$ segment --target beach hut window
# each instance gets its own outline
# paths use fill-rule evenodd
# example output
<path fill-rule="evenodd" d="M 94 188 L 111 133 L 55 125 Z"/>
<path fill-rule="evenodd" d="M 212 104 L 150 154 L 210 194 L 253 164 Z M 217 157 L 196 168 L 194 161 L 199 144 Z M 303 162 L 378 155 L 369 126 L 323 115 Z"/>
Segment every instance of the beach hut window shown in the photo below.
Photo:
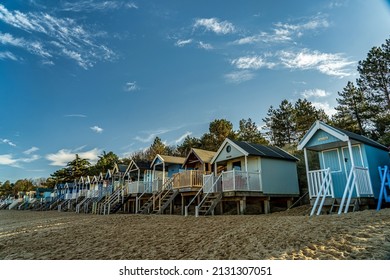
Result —
<path fill-rule="evenodd" d="M 231 147 L 229 144 L 226 148 L 226 152 L 229 153 L 231 152 Z"/>

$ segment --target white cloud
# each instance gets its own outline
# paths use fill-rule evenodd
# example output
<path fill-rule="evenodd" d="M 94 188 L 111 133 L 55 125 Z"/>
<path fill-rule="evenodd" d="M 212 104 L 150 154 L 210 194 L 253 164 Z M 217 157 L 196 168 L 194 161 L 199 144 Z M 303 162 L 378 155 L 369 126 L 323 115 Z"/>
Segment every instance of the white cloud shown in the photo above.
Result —
<path fill-rule="evenodd" d="M 322 89 L 309 89 L 311 90 L 306 90 L 300 95 L 305 98 L 309 98 L 313 97 L 320 98 L 326 97 L 332 94 Z"/>
<path fill-rule="evenodd" d="M 4 52 L 0 52 L 0 60 L 8 59 L 12 60 L 17 61 L 18 59 L 14 54 L 8 51 Z"/>
<path fill-rule="evenodd" d="M 323 109 L 328 116 L 331 116 L 335 114 L 336 112 L 336 111 L 333 107 L 332 108 L 328 102 L 312 102 L 312 105 L 316 107 L 318 109 Z"/>
<path fill-rule="evenodd" d="M 139 90 L 139 87 L 137 86 L 137 82 L 135 81 L 131 82 L 127 82 L 125 86 L 125 91 L 130 92 L 134 91 Z"/>
<path fill-rule="evenodd" d="M 33 155 L 29 158 L 23 158 L 17 159 L 18 162 L 29 163 L 37 160 L 40 159 L 40 156 L 36 155 Z"/>
<path fill-rule="evenodd" d="M 75 51 L 66 49 L 63 49 L 62 52 L 68 57 L 76 61 L 79 65 L 80 66 L 85 69 L 89 69 L 88 68 L 93 66 L 93 63 L 88 60 L 83 58 L 83 56 L 79 53 Z"/>
<path fill-rule="evenodd" d="M 233 65 L 239 69 L 252 69 L 256 70 L 262 68 L 271 68 L 275 66 L 275 64 L 274 63 L 266 62 L 262 57 L 258 56 L 244 56 L 246 57 L 241 57 L 233 60 L 231 61 L 232 65 Z"/>
<path fill-rule="evenodd" d="M 192 43 L 193 40 L 192 39 L 188 39 L 186 40 L 178 40 L 176 41 L 175 46 L 181 47 L 185 47 L 184 46 L 189 44 Z"/>
<path fill-rule="evenodd" d="M 192 135 L 192 132 L 187 131 L 186 133 L 185 133 L 173 142 L 175 142 L 175 144 L 179 144 L 180 143 L 188 136 Z"/>
<path fill-rule="evenodd" d="M 79 66 L 85 69 L 92 68 L 97 61 L 111 61 L 116 58 L 116 54 L 106 46 L 97 40 L 102 38 L 102 32 L 97 32 L 77 23 L 76 20 L 68 18 L 59 18 L 43 12 L 35 12 L 23 13 L 19 11 L 10 11 L 2 4 L 0 4 L 0 20 L 14 28 L 26 31 L 26 35 L 35 39 L 16 38 L 11 34 L 7 34 L 0 33 L 0 43 L 21 47 L 31 53 L 45 59 L 60 56 L 71 59 L 76 61 Z M 43 38 L 37 41 L 37 33 Z M 100 2 L 103 4 L 110 1 Z"/>
<path fill-rule="evenodd" d="M 79 117 L 83 118 L 88 117 L 86 115 L 82 114 L 71 114 L 63 116 L 66 117 Z"/>
<path fill-rule="evenodd" d="M 84 152 L 77 152 L 74 150 L 62 149 L 60 150 L 56 153 L 46 155 L 46 159 L 50 161 L 51 161 L 50 165 L 55 166 L 66 166 L 67 163 L 75 159 L 76 153 L 78 154 L 80 158 L 86 159 L 90 161 L 91 163 L 95 163 L 98 159 L 99 154 L 102 153 L 100 149 L 95 148 L 91 150 Z"/>
<path fill-rule="evenodd" d="M 29 149 L 23 152 L 24 154 L 29 155 L 39 150 L 39 148 L 32 146 L 34 147 L 32 147 Z"/>
<path fill-rule="evenodd" d="M 212 45 L 207 43 L 203 43 L 201 40 L 199 43 L 199 48 L 206 49 L 204 50 L 209 50 L 213 49 L 213 46 Z"/>
<path fill-rule="evenodd" d="M 2 154 L 4 155 L 0 155 L 0 165 L 6 165 L 14 167 L 21 168 L 20 162 L 21 163 L 30 163 L 39 159 L 40 157 L 37 155 L 32 155 L 31 157 L 27 158 L 14 158 L 13 155 L 9 154 Z"/>
<path fill-rule="evenodd" d="M 12 166 L 16 164 L 18 162 L 14 159 L 13 159 L 12 155 L 8 154 L 3 154 L 5 155 L 0 155 L 0 165 L 10 165 Z"/>
<path fill-rule="evenodd" d="M 7 139 L 0 139 L 1 142 L 5 144 L 7 144 L 13 147 L 16 147 L 16 143 L 15 145 L 11 140 Z"/>
<path fill-rule="evenodd" d="M 287 42 L 292 40 L 290 32 L 283 30 L 279 29 L 275 29 L 273 33 L 262 32 L 259 34 L 245 37 L 237 40 L 232 43 L 240 45 L 258 43 L 260 42 L 265 43 L 280 43 Z"/>
<path fill-rule="evenodd" d="M 134 2 L 124 1 L 103 1 L 83 0 L 85 1 L 74 2 L 76 3 L 65 2 L 62 6 L 62 10 L 66 11 L 77 12 L 83 12 L 102 11 L 106 11 L 126 8 L 129 9 L 138 9 L 138 7 Z"/>
<path fill-rule="evenodd" d="M 1 33 L 0 31 L 0 43 L 4 45 L 11 45 L 17 47 L 23 48 L 25 49 L 32 54 L 34 54 L 45 58 L 52 57 L 52 55 L 44 48 L 40 42 L 36 41 L 31 42 L 26 40 L 22 38 L 16 38 L 12 35 L 8 33 Z"/>
<path fill-rule="evenodd" d="M 254 74 L 250 71 L 246 70 L 241 70 L 243 71 L 237 71 L 230 73 L 224 75 L 225 78 L 227 82 L 237 84 L 239 84 L 243 82 L 248 81 L 254 78 Z"/>
<path fill-rule="evenodd" d="M 201 19 L 197 19 L 194 24 L 194 28 L 203 28 L 208 31 L 211 31 L 217 34 L 226 34 L 233 33 L 235 32 L 235 28 L 233 24 L 227 21 L 220 21 L 219 19 L 215 18 L 203 18 Z"/>
<path fill-rule="evenodd" d="M 149 142 L 153 141 L 156 136 L 167 133 L 173 130 L 167 129 L 160 129 L 152 132 L 148 132 L 148 135 L 145 137 L 136 136 L 135 139 L 135 140 L 146 143 Z"/>
<path fill-rule="evenodd" d="M 316 16 L 304 22 L 294 24 L 280 23 L 280 22 L 274 25 L 278 28 L 279 32 L 302 32 L 306 30 L 315 30 L 321 28 L 326 28 L 330 25 L 326 18 L 322 16 Z"/>
<path fill-rule="evenodd" d="M 290 42 L 297 38 L 303 36 L 306 31 L 313 31 L 317 30 L 321 28 L 326 28 L 330 25 L 325 16 L 321 15 L 317 15 L 319 16 L 312 17 L 303 21 L 301 20 L 297 23 L 281 23 L 281 22 L 274 24 L 274 27 L 271 32 L 261 32 L 258 34 L 253 35 L 242 38 L 235 41 L 233 43 L 238 45 L 258 43 L 260 42 L 265 43 L 281 43 Z"/>
<path fill-rule="evenodd" d="M 14 38 L 11 34 L 7 33 L 1 33 L 0 31 L 0 43 L 4 45 L 9 45 L 16 46 L 20 47 L 25 45 L 25 43 L 23 39 L 18 38 Z"/>
<path fill-rule="evenodd" d="M 256 43 L 256 42 L 260 41 L 260 37 L 257 35 L 253 35 L 255 36 L 250 36 L 239 39 L 235 41 L 234 42 L 234 43 L 239 45 L 248 44 Z"/>
<path fill-rule="evenodd" d="M 96 126 L 90 127 L 90 129 L 97 133 L 102 133 L 103 131 L 103 129 L 98 126 L 94 125 Z"/>
<path fill-rule="evenodd" d="M 302 49 L 304 50 L 298 52 L 284 51 L 280 52 L 280 59 L 283 65 L 288 68 L 295 69 L 302 69 L 304 70 L 313 69 L 317 70 L 322 73 L 327 75 L 340 77 L 340 78 L 352 75 L 352 71 L 351 66 L 356 64 L 354 61 L 350 61 L 341 54 L 321 53 L 317 51 L 311 51 L 307 49 Z"/>

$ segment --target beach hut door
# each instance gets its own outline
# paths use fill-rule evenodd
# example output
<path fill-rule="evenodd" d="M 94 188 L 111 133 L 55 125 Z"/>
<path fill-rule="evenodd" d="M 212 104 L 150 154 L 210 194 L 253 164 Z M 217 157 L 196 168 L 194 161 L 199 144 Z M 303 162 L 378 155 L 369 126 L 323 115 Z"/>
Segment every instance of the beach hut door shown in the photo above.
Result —
<path fill-rule="evenodd" d="M 341 154 L 338 149 L 333 149 L 331 150 L 323 151 L 322 156 L 323 154 L 323 168 L 325 169 L 330 168 L 332 180 L 332 193 L 336 192 L 336 196 L 338 196 L 340 191 L 342 194 L 342 190 L 338 190 L 345 185 L 346 180 L 345 175 L 342 168 L 341 155 L 339 154 Z"/>
<path fill-rule="evenodd" d="M 342 150 L 342 152 L 344 160 L 344 168 L 346 172 L 346 176 L 349 176 L 352 166 L 351 162 L 350 155 L 348 147 L 343 147 Z M 355 166 L 364 167 L 362 160 L 362 156 L 360 148 L 360 146 L 353 146 L 352 149 L 353 157 Z"/>

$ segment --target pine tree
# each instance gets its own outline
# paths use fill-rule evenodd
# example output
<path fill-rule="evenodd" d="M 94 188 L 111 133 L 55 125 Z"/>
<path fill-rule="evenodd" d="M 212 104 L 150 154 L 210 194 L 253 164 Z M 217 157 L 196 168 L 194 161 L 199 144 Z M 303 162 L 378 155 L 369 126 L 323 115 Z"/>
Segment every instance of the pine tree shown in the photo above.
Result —
<path fill-rule="evenodd" d="M 339 128 L 354 132 L 362 135 L 366 135 L 366 126 L 367 126 L 369 117 L 368 102 L 364 95 L 362 90 L 356 87 L 350 80 L 344 88 L 342 92 L 338 92 L 339 98 L 336 99 L 339 105 L 334 109 L 338 112 L 333 116 L 333 124 Z"/>
<path fill-rule="evenodd" d="M 252 121 L 251 118 L 246 119 L 248 120 L 242 119 L 239 122 L 239 129 L 236 134 L 239 141 L 246 141 L 251 143 L 264 144 L 268 144 L 268 141 L 264 138 L 262 134 L 259 130 L 258 127 L 255 122 Z"/>
<path fill-rule="evenodd" d="M 329 119 L 325 112 L 321 109 L 317 109 L 311 102 L 306 99 L 298 99 L 294 105 L 294 113 L 293 118 L 294 128 L 293 128 L 295 136 L 295 145 L 300 141 L 316 120 L 319 120 L 327 122 Z"/>
<path fill-rule="evenodd" d="M 384 136 L 390 133 L 390 52 L 390 39 L 387 39 L 385 43 L 380 47 L 373 47 L 369 52 L 366 59 L 358 62 L 358 71 L 360 75 L 359 79 L 357 81 L 358 85 L 362 90 L 368 101 L 368 110 L 371 123 L 370 132 L 372 138 L 377 139 L 384 139 Z"/>
<path fill-rule="evenodd" d="M 278 147 L 282 147 L 288 144 L 294 143 L 295 134 L 294 131 L 294 119 L 293 121 L 294 110 L 293 106 L 288 100 L 283 100 L 279 106 L 279 108 L 275 109 L 271 106 L 267 113 L 267 117 L 263 119 L 265 123 L 264 129 L 266 130 L 266 134 L 270 142 Z"/>

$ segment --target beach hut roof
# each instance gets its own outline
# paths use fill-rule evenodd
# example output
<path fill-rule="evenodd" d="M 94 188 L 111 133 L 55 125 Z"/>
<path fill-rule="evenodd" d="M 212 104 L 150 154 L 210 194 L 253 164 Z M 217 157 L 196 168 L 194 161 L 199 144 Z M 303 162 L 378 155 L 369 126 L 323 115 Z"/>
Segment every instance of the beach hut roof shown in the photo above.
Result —
<path fill-rule="evenodd" d="M 322 130 L 338 139 L 343 142 L 346 142 L 350 140 L 357 142 L 363 143 L 382 150 L 388 151 L 388 148 L 373 140 L 367 137 L 348 131 L 331 126 L 321 121 L 317 120 L 311 127 L 305 135 L 301 140 L 298 145 L 298 149 L 300 150 L 304 148 L 312 138 L 318 130 Z"/>
<path fill-rule="evenodd" d="M 287 152 L 277 147 L 273 146 L 263 145 L 254 143 L 250 143 L 245 141 L 238 141 L 227 138 L 222 144 L 216 153 L 212 160 L 213 164 L 218 157 L 218 156 L 227 144 L 231 145 L 241 152 L 245 156 L 257 156 L 266 158 L 270 158 L 286 160 L 291 161 L 296 161 L 300 160 Z"/>
<path fill-rule="evenodd" d="M 182 157 L 169 156 L 165 155 L 161 155 L 157 154 L 155 158 L 153 160 L 151 164 L 151 167 L 156 164 L 156 161 L 159 160 L 167 165 L 172 164 L 178 164 L 182 165 L 184 162 L 186 158 Z"/>
<path fill-rule="evenodd" d="M 214 156 L 215 156 L 216 152 L 212 151 L 204 150 L 195 148 L 191 148 L 191 150 L 188 154 L 183 164 L 183 166 L 189 163 L 188 162 L 188 161 L 191 156 L 192 155 L 193 155 L 202 163 L 210 163 Z"/>

